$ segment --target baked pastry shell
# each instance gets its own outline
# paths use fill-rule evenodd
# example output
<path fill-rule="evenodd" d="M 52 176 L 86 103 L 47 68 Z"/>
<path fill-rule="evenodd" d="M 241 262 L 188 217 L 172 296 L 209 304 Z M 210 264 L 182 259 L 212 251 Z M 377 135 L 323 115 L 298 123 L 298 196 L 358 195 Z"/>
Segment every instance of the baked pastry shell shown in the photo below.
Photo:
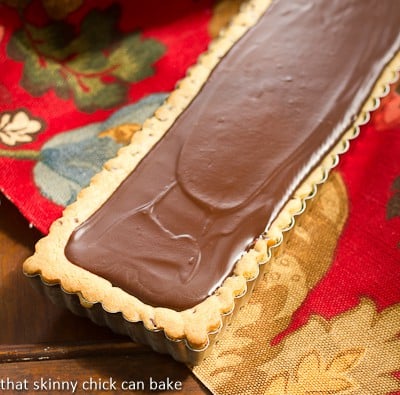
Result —
<path fill-rule="evenodd" d="M 344 131 L 341 139 L 297 189 L 265 233 L 261 235 L 236 263 L 232 275 L 228 277 L 212 296 L 192 308 L 179 312 L 170 309 L 146 305 L 134 296 L 112 285 L 109 281 L 73 264 L 65 258 L 64 249 L 73 230 L 93 214 L 111 195 L 120 184 L 165 133 L 197 94 L 220 59 L 249 28 L 254 25 L 269 5 L 267 1 L 253 0 L 246 4 L 221 36 L 210 44 L 209 50 L 200 57 L 198 63 L 189 70 L 186 76 L 152 117 L 145 121 L 142 130 L 134 135 L 131 144 L 121 149 L 116 157 L 106 163 L 103 170 L 92 179 L 90 186 L 81 191 L 76 202 L 66 208 L 62 217 L 52 224 L 49 235 L 38 242 L 35 254 L 25 261 L 23 269 L 25 274 L 33 279 L 33 284 L 57 304 L 65 306 L 76 314 L 88 317 L 97 324 L 110 327 L 114 332 L 130 336 L 134 341 L 148 345 L 157 352 L 168 353 L 178 360 L 193 365 L 198 364 L 207 355 L 227 324 L 250 296 L 257 282 L 261 279 L 266 266 L 295 224 L 296 218 L 306 210 L 307 201 L 315 197 L 319 185 L 325 182 L 330 171 L 338 164 L 340 156 L 348 150 L 351 141 L 360 134 L 360 126 L 368 122 L 370 112 L 379 107 L 380 99 L 389 92 L 390 84 L 396 80 L 400 66 L 400 54 L 396 55 L 383 71 L 353 124 L 348 130 Z"/>

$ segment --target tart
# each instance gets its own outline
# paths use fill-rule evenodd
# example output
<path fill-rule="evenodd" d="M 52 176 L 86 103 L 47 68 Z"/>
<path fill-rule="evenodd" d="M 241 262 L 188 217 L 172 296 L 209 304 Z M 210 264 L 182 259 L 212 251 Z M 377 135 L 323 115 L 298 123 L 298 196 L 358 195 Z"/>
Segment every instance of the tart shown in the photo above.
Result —
<path fill-rule="evenodd" d="M 165 102 L 134 136 L 132 141 L 93 178 L 91 184 L 52 226 L 49 235 L 37 243 L 36 253 L 24 263 L 24 274 L 34 278 L 44 292 L 73 311 L 149 345 L 157 351 L 170 353 L 176 359 L 196 365 L 207 353 L 223 327 L 246 299 L 283 236 L 294 224 L 294 218 L 305 210 L 306 200 L 315 196 L 316 185 L 324 181 L 351 140 L 387 91 L 399 68 L 400 18 L 395 2 L 383 1 L 318 2 L 285 0 L 276 1 L 252 0 L 247 3 L 226 30 L 199 59 Z"/>

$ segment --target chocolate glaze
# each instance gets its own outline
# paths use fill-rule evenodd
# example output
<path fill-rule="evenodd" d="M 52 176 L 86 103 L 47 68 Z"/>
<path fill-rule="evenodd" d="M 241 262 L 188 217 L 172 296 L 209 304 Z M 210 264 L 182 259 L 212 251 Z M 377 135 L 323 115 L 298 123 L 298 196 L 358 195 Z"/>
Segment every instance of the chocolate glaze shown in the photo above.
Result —
<path fill-rule="evenodd" d="M 233 47 L 216 68 L 200 92 L 163 138 L 141 162 L 100 209 L 74 231 L 65 249 L 66 256 L 72 262 L 102 277 L 148 304 L 181 310 L 194 306 L 211 294 L 232 271 L 236 258 L 272 221 L 299 183 L 321 159 L 349 126 L 369 94 L 381 71 L 399 48 L 400 13 L 397 0 L 332 1 L 283 0 L 273 3 L 258 23 Z"/>

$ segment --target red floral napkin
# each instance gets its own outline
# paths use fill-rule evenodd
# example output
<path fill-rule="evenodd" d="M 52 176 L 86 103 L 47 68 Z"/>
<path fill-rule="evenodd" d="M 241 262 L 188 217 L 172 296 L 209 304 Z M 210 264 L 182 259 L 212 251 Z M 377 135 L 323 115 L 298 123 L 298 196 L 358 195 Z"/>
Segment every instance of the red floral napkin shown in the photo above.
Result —
<path fill-rule="evenodd" d="M 172 90 L 176 82 L 185 75 L 187 69 L 207 47 L 210 39 L 209 30 L 218 22 L 212 16 L 212 1 L 179 0 L 172 2 L 153 0 L 142 2 L 122 1 L 66 0 L 58 2 L 31 0 L 17 1 L 9 0 L 0 5 L 0 189 L 15 204 L 31 223 L 45 233 L 54 219 L 61 215 L 62 207 L 74 201 L 80 189 L 88 184 L 91 177 L 100 170 L 104 162 L 115 155 L 117 151 L 164 100 L 166 93 Z"/>

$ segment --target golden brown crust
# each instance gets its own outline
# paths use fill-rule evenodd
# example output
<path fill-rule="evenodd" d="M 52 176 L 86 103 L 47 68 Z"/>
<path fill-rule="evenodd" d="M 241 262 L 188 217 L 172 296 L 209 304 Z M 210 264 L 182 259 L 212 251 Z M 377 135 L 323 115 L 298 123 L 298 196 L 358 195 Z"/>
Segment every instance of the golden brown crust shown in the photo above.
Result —
<path fill-rule="evenodd" d="M 327 174 L 338 163 L 338 155 L 346 151 L 350 140 L 358 135 L 360 125 L 366 122 L 370 112 L 379 105 L 379 100 L 388 90 L 388 84 L 394 80 L 400 67 L 400 54 L 396 56 L 384 71 L 352 127 L 344 134 L 343 138 L 319 166 L 299 187 L 272 224 L 267 234 L 261 236 L 252 249 L 242 256 L 235 266 L 234 272 L 212 296 L 193 308 L 180 312 L 164 308 L 154 308 L 143 303 L 133 296 L 116 287 L 112 287 L 110 282 L 69 262 L 64 255 L 64 248 L 70 235 L 76 226 L 85 220 L 101 206 L 152 147 L 164 134 L 180 114 L 197 94 L 220 59 L 249 28 L 254 25 L 269 5 L 269 1 L 261 0 L 253 0 L 247 3 L 222 35 L 211 44 L 209 50 L 199 58 L 198 63 L 189 70 L 187 76 L 177 84 L 176 89 L 156 112 L 154 116 L 145 122 L 141 131 L 135 133 L 130 144 L 119 151 L 118 156 L 108 161 L 101 172 L 92 179 L 90 186 L 81 191 L 76 202 L 66 208 L 61 219 L 55 221 L 51 227 L 49 235 L 38 242 L 35 254 L 24 263 L 24 272 L 29 276 L 40 276 L 44 283 L 59 284 L 65 292 L 78 294 L 82 307 L 89 308 L 99 302 L 106 312 L 121 312 L 126 320 L 132 322 L 142 322 L 149 331 L 163 330 L 168 339 L 176 340 L 183 339 L 189 347 L 198 350 L 207 347 L 210 333 L 220 330 L 222 323 L 222 316 L 233 312 L 236 298 L 246 294 L 247 284 L 259 275 L 260 267 L 270 259 L 272 249 L 281 243 L 285 233 L 294 225 L 295 217 L 303 212 L 308 199 L 314 197 L 318 185 L 326 180 Z"/>

